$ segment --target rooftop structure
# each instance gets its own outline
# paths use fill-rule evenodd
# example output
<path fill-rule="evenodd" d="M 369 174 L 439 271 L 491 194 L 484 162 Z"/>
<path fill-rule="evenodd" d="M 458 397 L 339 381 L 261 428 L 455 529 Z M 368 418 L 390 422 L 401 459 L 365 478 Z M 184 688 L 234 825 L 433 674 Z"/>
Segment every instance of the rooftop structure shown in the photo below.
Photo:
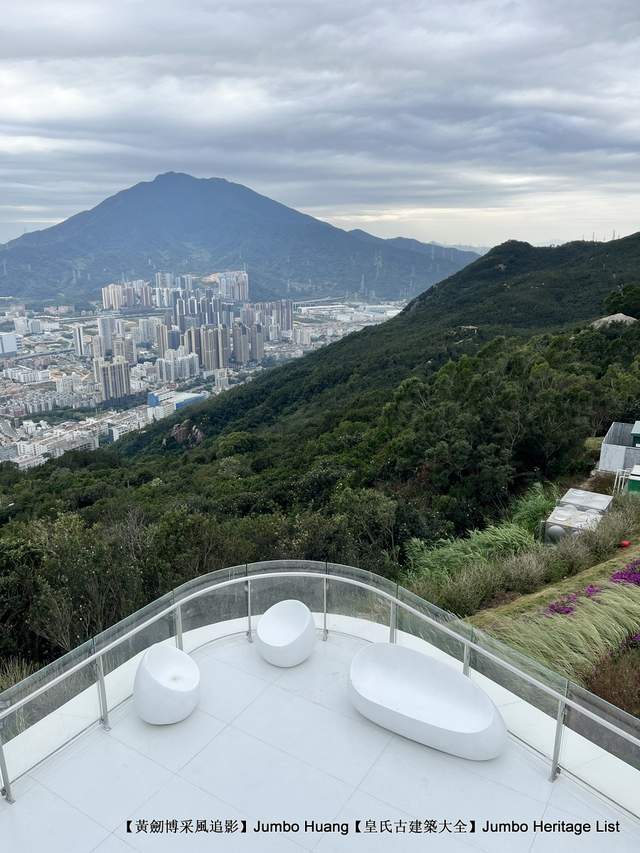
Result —
<path fill-rule="evenodd" d="M 602 513 L 606 512 L 610 507 L 613 497 L 609 495 L 593 492 L 577 488 L 569 488 L 558 502 L 558 506 L 574 506 L 580 510 L 586 511 L 590 510 Z"/>
<path fill-rule="evenodd" d="M 389 581 L 351 567 L 303 560 L 241 565 L 192 580 L 0 695 L 0 765 L 7 802 L 0 802 L 0 843 L 13 853 L 39 851 L 72 853 L 210 849 L 270 851 L 405 850 L 489 851 L 638 850 L 640 838 L 640 722 Z M 410 646 L 466 674 L 494 700 L 510 732 L 508 749 L 497 759 L 479 762 L 454 757 L 399 737 L 359 716 L 347 698 L 348 671 L 355 652 L 377 640 Z M 162 727 L 145 725 L 134 712 L 131 695 L 135 670 L 145 650 L 155 642 L 174 643 L 192 655 L 201 669 L 200 707 L 184 722 Z M 312 609 L 321 641 L 307 661 L 289 670 L 268 665 L 251 642 L 260 614 L 285 597 L 301 599 Z M 534 831 L 534 822 L 592 825 L 585 835 Z M 486 821 L 527 824 L 514 833 L 489 834 L 482 831 Z M 289 832 L 253 832 L 257 822 L 288 822 Z M 596 820 L 612 829 L 596 833 Z"/>
<path fill-rule="evenodd" d="M 606 434 L 601 447 L 598 469 L 602 471 L 615 473 L 621 470 L 629 470 L 635 465 L 640 464 L 640 423 L 633 424 L 620 422 L 613 422 Z"/>
<path fill-rule="evenodd" d="M 613 500 L 613 496 L 570 487 L 559 500 L 544 524 L 544 541 L 556 542 L 568 535 L 572 535 L 585 529 L 592 528 L 598 525 L 604 515 L 609 509 Z"/>

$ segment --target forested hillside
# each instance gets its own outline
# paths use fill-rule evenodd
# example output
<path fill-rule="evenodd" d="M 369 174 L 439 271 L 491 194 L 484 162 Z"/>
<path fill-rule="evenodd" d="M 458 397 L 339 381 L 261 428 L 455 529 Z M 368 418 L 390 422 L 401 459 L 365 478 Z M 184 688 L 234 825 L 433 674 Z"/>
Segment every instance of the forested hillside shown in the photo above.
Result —
<path fill-rule="evenodd" d="M 73 645 L 186 579 L 225 565 L 278 557 L 324 559 L 358 565 L 395 577 L 407 567 L 407 544 L 416 537 L 427 543 L 499 520 L 513 498 L 535 481 L 587 470 L 583 440 L 601 431 L 611 419 L 635 419 L 640 411 L 640 324 L 594 328 L 584 321 L 603 313 L 602 298 L 612 290 L 608 274 L 585 286 L 592 253 L 605 253 L 620 285 L 632 282 L 632 253 L 640 254 L 638 237 L 603 246 L 588 244 L 540 251 L 522 244 L 504 244 L 408 307 L 399 317 L 276 370 L 207 404 L 95 453 L 71 453 L 23 475 L 7 464 L 0 466 L 0 616 L 7 628 L 0 642 L 0 654 L 43 660 Z M 496 290 L 492 314 L 482 323 L 484 295 Z M 532 312 L 528 295 L 536 282 L 539 302 L 541 321 Z M 509 288 L 499 284 L 509 257 L 511 262 Z M 564 278 L 563 300 L 556 298 L 560 269 Z"/>

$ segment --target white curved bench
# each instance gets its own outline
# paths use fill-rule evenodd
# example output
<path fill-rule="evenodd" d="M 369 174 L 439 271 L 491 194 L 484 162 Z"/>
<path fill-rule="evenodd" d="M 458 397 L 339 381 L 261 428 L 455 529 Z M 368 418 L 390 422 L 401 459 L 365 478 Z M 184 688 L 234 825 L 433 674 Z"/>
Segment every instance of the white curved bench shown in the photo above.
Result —
<path fill-rule="evenodd" d="M 506 726 L 498 710 L 488 696 L 468 678 L 448 666 L 414 649 L 386 643 L 377 643 L 365 647 L 356 654 L 351 664 L 349 690 L 351 702 L 361 714 L 381 726 L 410 739 L 451 754 L 474 760 L 491 759 L 500 754 L 507 742 Z"/>
<path fill-rule="evenodd" d="M 274 666 L 285 667 L 295 666 L 307 659 L 313 650 L 316 640 L 316 629 L 311 611 L 303 602 L 296 600 L 284 600 L 270 607 L 259 619 L 256 631 L 256 645 L 262 657 Z"/>
<path fill-rule="evenodd" d="M 145 722 L 156 725 L 163 725 L 178 722 L 189 716 L 195 708 L 199 700 L 200 672 L 196 663 L 189 655 L 177 648 L 160 642 L 152 646 L 148 649 L 141 660 L 136 673 L 133 692 L 134 706 L 138 714 Z"/>

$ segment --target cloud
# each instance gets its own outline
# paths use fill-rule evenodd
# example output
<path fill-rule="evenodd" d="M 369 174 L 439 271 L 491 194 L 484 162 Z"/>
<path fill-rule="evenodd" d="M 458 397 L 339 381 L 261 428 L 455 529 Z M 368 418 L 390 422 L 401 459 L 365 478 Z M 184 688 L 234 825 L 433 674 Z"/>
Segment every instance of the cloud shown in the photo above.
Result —
<path fill-rule="evenodd" d="M 635 0 L 551 2 L 547 0 L 401 0 L 397 2 L 259 0 L 160 2 L 69 0 L 27 0 L 4 11 L 0 87 L 0 240 L 48 224 L 94 204 L 112 191 L 170 169 L 232 179 L 347 228 L 364 226 L 385 237 L 401 233 L 429 240 L 494 243 L 512 236 L 544 243 L 578 237 L 583 233 L 638 230 L 640 128 L 638 50 L 640 46 L 640 18 Z"/>

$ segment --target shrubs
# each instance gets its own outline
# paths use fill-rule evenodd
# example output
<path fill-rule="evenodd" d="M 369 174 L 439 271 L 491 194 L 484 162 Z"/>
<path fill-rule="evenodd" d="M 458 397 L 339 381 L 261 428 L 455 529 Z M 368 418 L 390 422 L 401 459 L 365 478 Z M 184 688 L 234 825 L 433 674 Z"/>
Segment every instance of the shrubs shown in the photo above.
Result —
<path fill-rule="evenodd" d="M 406 549 L 410 567 L 410 578 L 416 578 L 449 576 L 468 568 L 471 562 L 477 565 L 509 556 L 532 548 L 535 543 L 532 534 L 516 524 L 510 522 L 499 525 L 492 525 L 481 531 L 474 531 L 466 538 L 442 541 L 432 547 L 416 539 L 411 540 Z"/>
<path fill-rule="evenodd" d="M 602 660 L 586 680 L 585 685 L 589 690 L 611 703 L 625 710 L 629 713 L 640 716 L 640 645 L 626 646 L 620 653 L 609 656 Z"/>
<path fill-rule="evenodd" d="M 640 500 L 636 497 L 627 494 L 616 498 L 613 509 L 604 515 L 599 525 L 592 529 L 585 530 L 579 538 L 585 543 L 594 559 L 594 563 L 602 561 L 611 555 L 616 549 L 621 540 L 628 537 L 631 531 L 637 531 L 640 526 Z"/>
<path fill-rule="evenodd" d="M 26 678 L 38 668 L 36 664 L 28 662 L 19 657 L 10 657 L 0 661 L 0 693 L 10 687 Z"/>
<path fill-rule="evenodd" d="M 504 587 L 499 567 L 489 562 L 477 562 L 468 566 L 456 574 L 448 577 L 432 588 L 430 592 L 435 598 L 440 606 L 459 615 L 467 615 L 475 612 L 496 595 Z M 428 598 L 424 593 L 420 593 L 423 597 Z"/>
<path fill-rule="evenodd" d="M 628 496 L 616 498 L 614 509 L 605 515 L 597 527 L 563 539 L 555 545 L 545 545 L 534 540 L 532 533 L 514 521 L 517 517 L 530 527 L 536 523 L 536 512 L 542 508 L 547 494 L 541 487 L 534 487 L 517 504 L 511 521 L 474 532 L 468 538 L 447 541 L 431 547 L 418 540 L 412 540 L 407 550 L 410 567 L 407 583 L 414 592 L 460 616 L 467 616 L 505 596 L 530 593 L 546 585 L 577 574 L 609 558 L 616 552 L 619 541 L 640 528 L 640 499 Z"/>
<path fill-rule="evenodd" d="M 547 572 L 547 561 L 544 546 L 538 544 L 530 550 L 511 557 L 505 561 L 502 567 L 505 585 L 505 589 L 514 591 L 523 594 L 533 592 L 546 582 Z"/>
<path fill-rule="evenodd" d="M 556 487 L 551 485 L 546 486 L 541 483 L 536 483 L 523 495 L 516 501 L 510 520 L 535 536 L 538 532 L 540 523 L 546 519 L 553 509 L 558 498 L 558 491 Z"/>
<path fill-rule="evenodd" d="M 499 617 L 485 626 L 490 634 L 571 679 L 586 684 L 600 661 L 617 652 L 640 627 L 640 586 L 606 583 L 597 595 L 581 595 L 570 601 L 564 600 L 569 606 L 568 610 L 558 609 L 552 617 L 545 611 L 522 618 Z"/>

